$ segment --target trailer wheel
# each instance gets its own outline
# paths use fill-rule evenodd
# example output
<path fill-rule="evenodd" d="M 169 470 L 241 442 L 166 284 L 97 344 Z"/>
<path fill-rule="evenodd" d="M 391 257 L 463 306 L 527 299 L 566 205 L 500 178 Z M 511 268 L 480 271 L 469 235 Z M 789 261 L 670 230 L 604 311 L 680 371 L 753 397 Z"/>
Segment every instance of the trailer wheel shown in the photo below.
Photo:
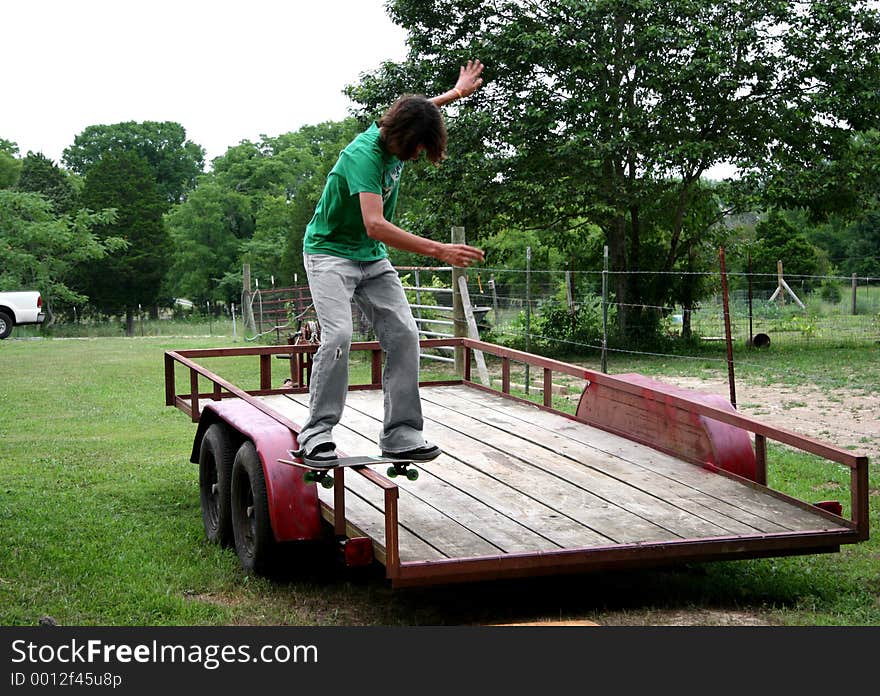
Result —
<path fill-rule="evenodd" d="M 201 444 L 199 458 L 199 477 L 201 508 L 206 537 L 210 542 L 231 547 L 233 540 L 230 488 L 234 456 L 235 454 L 227 427 L 220 423 L 214 423 L 206 431 Z"/>
<path fill-rule="evenodd" d="M 6 312 L 0 311 L 0 340 L 7 338 L 11 334 L 14 324 L 12 319 Z"/>
<path fill-rule="evenodd" d="M 271 567 L 276 545 L 271 525 L 266 487 L 261 463 L 253 443 L 248 440 L 243 443 L 236 454 L 232 470 L 231 503 L 232 523 L 236 550 L 243 568 L 258 573 L 266 573 Z"/>

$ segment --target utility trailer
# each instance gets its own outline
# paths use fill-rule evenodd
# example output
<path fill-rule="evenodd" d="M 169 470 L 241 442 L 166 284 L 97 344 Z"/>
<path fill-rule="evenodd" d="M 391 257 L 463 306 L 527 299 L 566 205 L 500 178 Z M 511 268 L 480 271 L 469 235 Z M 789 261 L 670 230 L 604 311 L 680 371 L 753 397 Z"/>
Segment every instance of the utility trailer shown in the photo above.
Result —
<path fill-rule="evenodd" d="M 451 347 L 461 352 L 462 378 L 420 383 L 426 436 L 444 450 L 437 460 L 418 464 L 419 480 L 392 480 L 371 467 L 335 470 L 332 490 L 303 482 L 303 470 L 278 462 L 297 446 L 297 435 L 307 415 L 309 372 L 315 344 L 171 351 L 165 353 L 166 404 L 180 409 L 198 423 L 190 460 L 199 464 L 202 513 L 209 540 L 234 546 L 244 567 L 260 572 L 297 550 L 297 542 L 337 540 L 349 565 L 381 563 L 393 587 L 400 587 L 664 565 L 687 562 L 838 552 L 841 545 L 868 540 L 868 458 L 738 413 L 725 398 L 674 388 L 638 375 L 609 375 L 468 338 L 423 339 L 422 348 Z M 849 510 L 836 501 L 806 503 L 767 486 L 768 439 L 807 452 L 851 471 Z M 367 351 L 371 382 L 350 386 L 346 409 L 333 434 L 341 457 L 377 453 L 383 409 L 381 385 L 383 354 L 378 342 L 353 343 L 352 351 Z M 244 390 L 204 366 L 206 362 L 246 356 L 259 366 L 259 389 Z M 551 398 L 554 374 L 569 375 L 585 383 L 575 414 L 553 408 Z M 541 404 L 511 394 L 511 367 L 525 365 L 543 380 Z M 499 389 L 472 380 L 473 357 L 495 356 L 502 368 Z M 289 375 L 283 387 L 273 386 L 273 358 L 289 359 Z M 177 389 L 180 373 L 188 374 L 188 388 Z"/>

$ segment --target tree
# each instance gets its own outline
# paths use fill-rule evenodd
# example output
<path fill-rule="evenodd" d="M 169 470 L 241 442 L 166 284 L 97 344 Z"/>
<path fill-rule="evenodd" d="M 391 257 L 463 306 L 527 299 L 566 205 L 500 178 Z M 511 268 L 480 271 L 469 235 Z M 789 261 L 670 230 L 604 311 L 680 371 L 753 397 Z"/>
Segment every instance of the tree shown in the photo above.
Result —
<path fill-rule="evenodd" d="M 773 277 L 767 284 L 772 287 L 776 284 L 777 262 L 782 261 L 785 276 L 790 279 L 794 276 L 801 276 L 804 288 L 810 290 L 815 283 L 815 276 L 823 270 L 820 265 L 820 257 L 818 251 L 796 227 L 779 211 L 771 211 L 766 218 L 757 224 L 755 230 L 756 243 L 752 255 L 752 269 L 755 274 L 762 274 Z"/>
<path fill-rule="evenodd" d="M 77 208 L 77 196 L 75 186 L 71 183 L 69 175 L 63 171 L 51 160 L 40 153 L 29 152 L 22 162 L 19 179 L 16 188 L 21 191 L 27 191 L 41 194 L 52 203 L 54 210 L 59 214 L 67 214 Z"/>
<path fill-rule="evenodd" d="M 138 306 L 149 307 L 156 302 L 164 276 L 170 263 L 169 240 L 162 218 L 165 202 L 146 161 L 133 152 L 107 153 L 86 175 L 82 199 L 84 207 L 94 210 L 113 208 L 118 214 L 114 223 L 102 225 L 97 231 L 103 237 L 121 237 L 129 243 L 125 249 L 108 255 L 96 263 L 81 267 L 83 287 L 94 305 L 101 311 L 109 313 L 125 311 L 128 336 L 132 334 L 134 313 Z"/>
<path fill-rule="evenodd" d="M 875 209 L 867 212 L 856 222 L 850 227 L 849 242 L 846 251 L 846 259 L 842 268 L 848 273 L 855 273 L 861 276 L 870 276 L 876 278 L 880 275 L 880 209 Z"/>
<path fill-rule="evenodd" d="M 212 172 L 201 177 L 198 188 L 168 214 L 167 218 L 175 249 L 175 264 L 168 278 L 168 294 L 184 296 L 200 303 L 210 301 L 239 302 L 241 290 L 241 265 L 251 263 L 253 275 L 264 280 L 273 275 L 279 284 L 292 284 L 295 277 L 303 279 L 302 242 L 305 228 L 312 216 L 328 173 L 340 151 L 357 132 L 357 122 L 350 120 L 305 126 L 297 131 L 274 137 L 262 136 L 259 142 L 242 141 L 214 160 Z"/>
<path fill-rule="evenodd" d="M 205 151 L 202 147 L 187 139 L 185 129 L 179 123 L 147 121 L 140 123 L 132 121 L 110 125 L 91 125 L 75 137 L 73 145 L 65 149 L 63 155 L 63 163 L 73 171 L 84 176 L 108 153 L 134 152 L 145 160 L 150 168 L 161 196 L 168 204 L 180 202 L 196 184 L 197 177 L 203 171 Z"/>
<path fill-rule="evenodd" d="M 239 246 L 249 235 L 244 233 L 252 231 L 252 214 L 250 202 L 246 196 L 221 186 L 213 176 L 206 176 L 185 202 L 173 208 L 166 217 L 173 248 L 173 262 L 166 284 L 167 292 L 172 295 L 186 297 L 201 306 L 207 301 L 240 302 L 240 281 L 236 290 L 234 282 L 220 285 L 224 277 L 237 272 Z"/>
<path fill-rule="evenodd" d="M 74 271 L 77 265 L 92 264 L 104 258 L 107 254 L 124 248 L 127 244 L 119 238 L 109 237 L 100 240 L 94 231 L 97 226 L 105 226 L 113 223 L 116 215 L 111 211 L 92 212 L 80 210 L 74 215 L 58 216 L 49 201 L 37 194 L 8 190 L 0 190 L 0 256 L 4 260 L 0 267 L 0 290 L 38 289 L 48 303 L 57 311 L 65 306 L 85 303 L 89 299 L 76 290 L 73 283 Z"/>
<path fill-rule="evenodd" d="M 17 158 L 18 152 L 18 147 L 16 143 L 0 138 L 0 189 L 5 189 L 14 187 L 18 179 L 21 167 L 21 161 Z"/>
<path fill-rule="evenodd" d="M 451 166 L 430 174 L 434 190 L 426 204 L 436 210 L 456 210 L 481 235 L 483 223 L 503 213 L 530 227 L 569 229 L 571 220 L 587 220 L 601 226 L 608 244 L 620 310 L 618 327 L 624 337 L 632 334 L 630 306 L 657 303 L 628 270 L 672 271 L 689 257 L 684 223 L 697 195 L 699 180 L 717 162 L 734 162 L 748 170 L 743 182 L 770 198 L 783 194 L 774 185 L 787 172 L 832 159 L 853 133 L 877 116 L 880 79 L 876 10 L 857 0 L 803 3 L 792 0 L 671 0 L 661 3 L 644 0 L 613 0 L 536 2 L 529 0 L 395 0 L 388 5 L 393 20 L 408 30 L 410 51 L 406 64 L 386 64 L 348 91 L 368 116 L 403 90 L 433 93 L 447 89 L 464 59 L 478 56 L 487 66 L 485 88 L 450 112 Z M 668 229 L 659 229 L 647 214 L 659 199 L 668 204 Z M 662 231 L 662 247 L 645 238 Z"/>

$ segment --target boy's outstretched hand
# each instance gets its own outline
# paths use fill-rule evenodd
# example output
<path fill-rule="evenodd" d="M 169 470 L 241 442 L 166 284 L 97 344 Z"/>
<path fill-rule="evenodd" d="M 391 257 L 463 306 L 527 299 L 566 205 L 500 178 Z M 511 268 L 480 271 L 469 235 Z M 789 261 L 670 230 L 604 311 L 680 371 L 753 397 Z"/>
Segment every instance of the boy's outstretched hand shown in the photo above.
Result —
<path fill-rule="evenodd" d="M 484 259 L 484 253 L 481 249 L 464 244 L 451 244 L 443 244 L 439 253 L 435 257 L 446 262 L 453 266 L 460 267 L 467 267 L 475 262 L 482 262 Z"/>
<path fill-rule="evenodd" d="M 484 83 L 481 74 L 484 68 L 483 64 L 478 60 L 469 60 L 466 65 L 460 68 L 460 74 L 455 86 L 454 90 L 460 93 L 462 97 L 467 97 L 474 93 Z"/>

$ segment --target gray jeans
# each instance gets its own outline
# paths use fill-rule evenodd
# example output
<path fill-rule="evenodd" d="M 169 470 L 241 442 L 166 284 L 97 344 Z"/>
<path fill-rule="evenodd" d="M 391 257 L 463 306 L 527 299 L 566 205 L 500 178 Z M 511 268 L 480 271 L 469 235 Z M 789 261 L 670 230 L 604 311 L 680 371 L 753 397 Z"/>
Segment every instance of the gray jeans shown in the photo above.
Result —
<path fill-rule="evenodd" d="M 419 349 L 417 328 L 397 273 L 389 261 L 360 262 L 324 254 L 303 254 L 311 293 L 320 328 L 321 343 L 314 359 L 310 379 L 310 414 L 298 437 L 300 447 L 310 452 L 319 444 L 333 441 L 332 429 L 340 420 L 345 404 L 349 381 L 349 353 L 353 330 L 351 304 L 353 298 L 370 323 L 386 355 L 382 381 L 384 400 L 384 419 L 379 441 L 380 450 L 398 453 L 425 445 L 419 389 Z"/>

